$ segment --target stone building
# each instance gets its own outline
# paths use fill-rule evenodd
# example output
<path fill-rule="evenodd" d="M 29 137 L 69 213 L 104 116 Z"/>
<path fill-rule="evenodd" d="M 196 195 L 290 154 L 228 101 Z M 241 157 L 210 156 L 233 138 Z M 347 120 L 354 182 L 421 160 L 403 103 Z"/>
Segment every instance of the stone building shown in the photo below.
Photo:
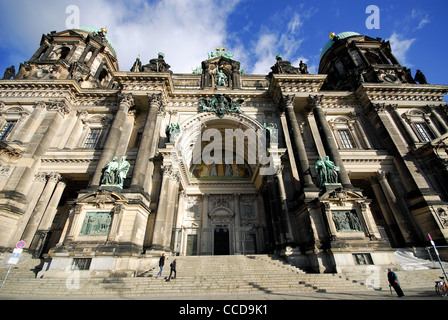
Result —
<path fill-rule="evenodd" d="M 43 272 L 56 277 L 68 267 L 90 270 L 90 275 L 131 274 L 155 263 L 162 252 L 181 255 L 227 255 L 276 253 L 308 271 L 327 272 L 361 269 L 369 265 L 387 266 L 395 264 L 393 254 L 396 248 L 410 248 L 416 252 L 428 243 L 428 233 L 441 245 L 446 245 L 448 237 L 447 139 L 448 125 L 447 105 L 443 98 L 448 92 L 448 86 L 428 84 L 420 70 L 415 77 L 393 57 L 389 42 L 349 32 L 333 36 L 322 50 L 319 74 L 309 74 L 306 65 L 293 66 L 278 55 L 269 75 L 247 75 L 233 56 L 218 48 L 191 74 L 178 74 L 171 71 L 162 52 L 145 66 L 138 57 L 130 72 L 119 70 L 115 49 L 105 30 L 82 28 L 43 35 L 40 47 L 30 59 L 0 81 L 0 249 L 7 250 L 23 239 L 29 253 L 46 261 Z"/>

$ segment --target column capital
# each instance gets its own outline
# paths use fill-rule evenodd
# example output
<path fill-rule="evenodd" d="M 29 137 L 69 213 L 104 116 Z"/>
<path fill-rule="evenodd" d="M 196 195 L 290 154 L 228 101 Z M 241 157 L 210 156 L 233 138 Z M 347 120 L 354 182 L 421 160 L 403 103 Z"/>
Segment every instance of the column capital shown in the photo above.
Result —
<path fill-rule="evenodd" d="M 160 107 L 161 106 L 163 101 L 161 93 L 151 93 L 147 95 L 148 97 L 149 102 L 151 105 L 152 106 Z"/>
<path fill-rule="evenodd" d="M 37 173 L 34 177 L 34 181 L 43 182 L 44 184 L 47 180 L 47 174 L 43 172 L 41 172 Z"/>
<path fill-rule="evenodd" d="M 378 113 L 385 113 L 387 109 L 386 108 L 386 104 L 384 103 L 372 103 L 373 110 L 374 110 Z"/>
<path fill-rule="evenodd" d="M 58 183 L 62 178 L 62 177 L 59 173 L 55 172 L 52 172 L 48 174 L 48 181 L 55 182 L 53 183 Z"/>
<path fill-rule="evenodd" d="M 64 102 L 66 101 L 51 101 L 53 102 L 49 102 L 49 103 L 46 107 L 48 111 L 56 111 L 60 113 L 63 117 L 67 115 L 72 111 L 70 107 Z"/>
<path fill-rule="evenodd" d="M 37 102 L 34 106 L 34 109 L 45 109 L 47 108 L 47 104 L 45 102 L 41 101 Z"/>
<path fill-rule="evenodd" d="M 317 95 L 309 95 L 309 97 L 308 101 L 310 105 L 312 108 L 316 107 L 320 107 L 322 103 L 323 97 L 322 93 Z"/>
<path fill-rule="evenodd" d="M 284 95 L 281 97 L 280 104 L 280 109 L 283 110 L 287 108 L 293 108 L 294 104 L 295 96 L 294 94 L 289 94 L 291 95 Z"/>
<path fill-rule="evenodd" d="M 135 102 L 133 97 L 131 93 L 118 93 L 118 97 L 120 105 L 120 107 L 125 107 L 127 110 L 126 109 L 126 113 L 130 107 L 131 108 L 134 104 Z"/>
<path fill-rule="evenodd" d="M 382 181 L 387 180 L 387 176 L 389 175 L 389 172 L 381 170 L 377 172 L 376 176 L 378 180 L 378 181 Z"/>

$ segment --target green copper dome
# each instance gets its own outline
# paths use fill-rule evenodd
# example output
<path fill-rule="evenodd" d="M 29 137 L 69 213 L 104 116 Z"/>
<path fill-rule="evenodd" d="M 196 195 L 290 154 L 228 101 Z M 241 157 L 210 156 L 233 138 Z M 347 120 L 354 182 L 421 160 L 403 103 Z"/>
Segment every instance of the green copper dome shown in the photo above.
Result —
<path fill-rule="evenodd" d="M 336 36 L 328 41 L 323 48 L 321 53 L 321 57 L 319 58 L 323 59 L 322 58 L 325 54 L 332 46 L 334 43 L 335 38 L 340 40 L 348 38 L 354 36 L 360 36 L 360 34 L 355 32 L 343 32 L 336 35 Z"/>
<path fill-rule="evenodd" d="M 102 30 L 87 26 L 82 26 L 79 28 L 74 30 L 79 30 L 84 31 L 90 33 L 95 33 L 102 32 Z M 110 38 L 106 35 L 105 34 L 105 38 L 108 44 L 108 45 L 115 57 L 117 57 L 117 55 L 114 44 L 113 43 Z"/>

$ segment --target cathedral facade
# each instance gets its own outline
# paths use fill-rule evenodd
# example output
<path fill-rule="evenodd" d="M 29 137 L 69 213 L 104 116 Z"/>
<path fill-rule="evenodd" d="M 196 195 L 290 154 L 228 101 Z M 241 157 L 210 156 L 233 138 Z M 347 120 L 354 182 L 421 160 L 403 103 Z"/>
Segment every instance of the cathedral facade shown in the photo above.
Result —
<path fill-rule="evenodd" d="M 268 253 L 281 255 L 295 265 L 312 272 L 339 272 L 373 265 L 388 266 L 396 264 L 393 254 L 396 248 L 410 248 L 416 252 L 428 244 L 429 233 L 438 245 L 446 245 L 448 238 L 447 138 L 448 134 L 447 104 L 442 100 L 448 92 L 448 86 L 428 84 L 420 70 L 415 77 L 393 57 L 389 42 L 350 32 L 334 35 L 323 49 L 318 74 L 309 74 L 306 64 L 295 66 L 277 56 L 268 75 L 247 75 L 232 55 L 220 48 L 210 54 L 192 74 L 174 74 L 163 52 L 145 65 L 138 58 L 129 72 L 119 70 L 115 49 L 106 31 L 83 27 L 44 35 L 36 53 L 15 72 L 9 69 L 0 83 L 0 250 L 7 251 L 22 239 L 28 253 L 45 262 L 43 273 L 56 276 L 68 268 L 87 270 L 93 275 L 121 274 L 130 275 L 154 264 L 163 252 L 175 255 L 244 255 Z"/>

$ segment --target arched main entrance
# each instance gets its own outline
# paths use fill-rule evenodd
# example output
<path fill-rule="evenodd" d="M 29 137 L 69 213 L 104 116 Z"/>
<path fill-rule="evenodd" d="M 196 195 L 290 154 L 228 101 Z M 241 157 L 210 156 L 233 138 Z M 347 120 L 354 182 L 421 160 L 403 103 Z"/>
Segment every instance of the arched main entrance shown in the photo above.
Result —
<path fill-rule="evenodd" d="M 176 223 L 174 230 L 174 250 L 181 255 L 210 255 L 247 254 L 265 251 L 268 234 L 263 195 L 261 190 L 263 186 L 263 174 L 270 167 L 275 168 L 279 163 L 280 153 L 269 154 L 264 140 L 266 132 L 262 124 L 243 114 L 228 114 L 221 118 L 212 113 L 202 113 L 180 124 L 180 132 L 179 139 L 173 143 L 173 152 L 170 158 L 178 167 L 182 176 Z M 270 162 L 261 163 L 260 158 L 261 152 Z M 272 139 L 270 147 L 276 140 Z M 272 170 L 271 175 L 278 171 Z"/>

